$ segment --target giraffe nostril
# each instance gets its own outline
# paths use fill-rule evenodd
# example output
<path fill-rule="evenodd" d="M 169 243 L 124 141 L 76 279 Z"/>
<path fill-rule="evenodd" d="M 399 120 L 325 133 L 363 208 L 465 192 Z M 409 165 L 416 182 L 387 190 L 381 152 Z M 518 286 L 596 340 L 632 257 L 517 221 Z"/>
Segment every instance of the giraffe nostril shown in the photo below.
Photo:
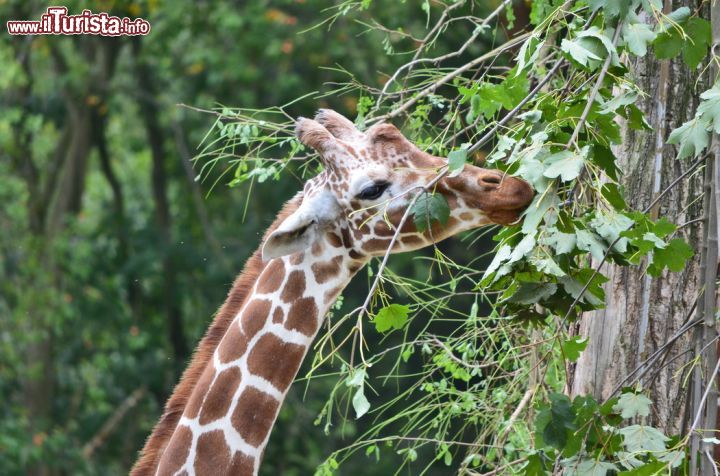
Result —
<path fill-rule="evenodd" d="M 481 177 L 480 180 L 483 185 L 492 185 L 496 186 L 500 184 L 501 182 L 501 177 L 497 175 L 492 175 L 488 174 Z"/>

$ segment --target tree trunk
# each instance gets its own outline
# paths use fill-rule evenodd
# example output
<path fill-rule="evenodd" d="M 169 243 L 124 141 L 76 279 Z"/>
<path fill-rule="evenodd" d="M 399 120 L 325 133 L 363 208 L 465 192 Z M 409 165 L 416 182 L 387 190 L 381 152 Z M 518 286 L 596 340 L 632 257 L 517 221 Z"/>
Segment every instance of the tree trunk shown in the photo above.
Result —
<path fill-rule="evenodd" d="M 633 371 L 639 369 L 643 377 L 638 380 L 652 395 L 653 409 L 648 423 L 670 434 L 678 433 L 682 428 L 685 401 L 687 396 L 684 365 L 693 358 L 692 331 L 686 332 L 671 345 L 668 353 L 644 366 L 645 360 L 665 344 L 693 317 L 700 286 L 700 261 L 698 251 L 702 242 L 703 190 L 703 167 L 697 167 L 691 175 L 675 184 L 650 212 L 653 218 L 664 217 L 679 225 L 676 236 L 685 239 L 697 252 L 681 273 L 664 272 L 659 278 L 648 277 L 645 263 L 638 267 L 603 266 L 602 271 L 609 279 L 605 286 L 606 309 L 584 314 L 579 323 L 579 333 L 589 338 L 588 347 L 577 363 L 571 387 L 573 394 L 591 394 L 600 399 L 608 398 L 619 388 L 627 384 L 626 377 L 638 376 Z M 694 115 L 701 91 L 705 89 L 703 81 L 698 82 L 699 70 L 691 72 L 679 57 L 672 61 L 659 61 L 651 54 L 635 61 L 633 65 L 638 85 L 648 94 L 638 105 L 644 112 L 654 131 L 634 131 L 624 125 L 621 144 L 614 148 L 619 167 L 626 173 L 621 179 L 629 207 L 638 210 L 645 209 L 657 196 L 694 165 L 693 159 L 677 160 L 675 147 L 665 144 L 669 133 Z M 693 12 L 698 5 L 694 1 L 683 0 L 670 6 L 666 0 L 666 12 L 686 4 Z"/>
<path fill-rule="evenodd" d="M 177 271 L 170 252 L 172 229 L 172 219 L 168 197 L 164 131 L 159 122 L 157 105 L 155 101 L 157 90 L 151 67 L 147 64 L 141 54 L 141 39 L 136 37 L 133 43 L 133 47 L 139 92 L 139 104 L 152 155 L 152 172 L 151 181 L 155 206 L 155 214 L 159 232 L 160 245 L 164 252 L 163 265 L 163 301 L 167 315 L 168 335 L 174 354 L 176 366 L 176 374 L 180 373 L 190 352 L 185 335 L 179 299 L 175 291 L 177 287 Z"/>

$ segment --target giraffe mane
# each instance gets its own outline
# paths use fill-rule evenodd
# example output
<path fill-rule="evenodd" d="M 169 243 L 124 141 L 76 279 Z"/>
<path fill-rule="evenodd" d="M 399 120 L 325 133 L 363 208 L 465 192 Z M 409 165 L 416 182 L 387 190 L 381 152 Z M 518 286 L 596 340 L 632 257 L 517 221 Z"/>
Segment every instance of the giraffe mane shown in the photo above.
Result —
<path fill-rule="evenodd" d="M 216 314 L 210 326 L 195 350 L 190 364 L 183 373 L 179 383 L 175 387 L 171 396 L 165 406 L 163 414 L 148 438 L 141 452 L 141 456 L 131 470 L 130 476 L 145 476 L 154 474 L 161 456 L 181 417 L 191 395 L 203 371 L 212 358 L 214 352 L 235 317 L 242 307 L 259 275 L 265 267 L 261 254 L 262 243 L 246 262 L 242 272 L 235 280 L 227 298 Z M 302 191 L 286 203 L 275 220 L 266 231 L 261 243 L 291 214 L 296 211 L 302 200 Z"/>

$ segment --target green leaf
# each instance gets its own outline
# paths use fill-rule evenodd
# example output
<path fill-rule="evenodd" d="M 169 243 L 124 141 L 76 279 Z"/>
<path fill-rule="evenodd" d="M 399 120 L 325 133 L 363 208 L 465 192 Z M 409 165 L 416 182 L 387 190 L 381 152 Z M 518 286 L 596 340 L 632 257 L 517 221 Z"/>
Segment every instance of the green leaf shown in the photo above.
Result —
<path fill-rule="evenodd" d="M 576 178 L 580 173 L 584 165 L 584 159 L 582 155 L 569 151 L 562 151 L 549 156 L 544 163 L 547 167 L 543 174 L 545 177 L 552 178 L 560 177 L 562 181 L 570 181 Z"/>
<path fill-rule="evenodd" d="M 533 304 L 543 300 L 554 294 L 557 290 L 557 285 L 554 283 L 535 283 L 521 283 L 517 290 L 509 299 L 510 302 L 523 305 Z"/>
<path fill-rule="evenodd" d="M 535 266 L 537 270 L 543 273 L 555 276 L 561 277 L 567 275 L 550 256 L 539 257 L 537 256 L 532 256 L 529 261 Z"/>
<path fill-rule="evenodd" d="M 516 140 L 509 136 L 504 135 L 500 137 L 493 153 L 487 158 L 488 162 L 494 162 L 501 159 L 505 157 L 507 152 L 516 144 Z"/>
<path fill-rule="evenodd" d="M 667 218 L 663 217 L 653 224 L 652 229 L 653 233 L 662 238 L 666 237 L 675 231 L 677 227 L 674 223 L 670 222 Z"/>
<path fill-rule="evenodd" d="M 692 13 L 689 7 L 683 6 L 673 11 L 668 15 L 668 19 L 673 23 L 682 24 L 687 21 Z"/>
<path fill-rule="evenodd" d="M 678 128 L 672 131 L 668 138 L 667 143 L 679 145 L 678 159 L 682 159 L 689 156 L 697 156 L 708 146 L 709 140 L 709 134 L 707 130 L 709 126 L 708 122 L 702 116 L 696 115 L 695 118 L 685 123 Z"/>
<path fill-rule="evenodd" d="M 448 162 L 449 176 L 454 177 L 460 174 L 464 168 L 467 158 L 467 150 L 463 149 L 457 149 L 450 152 L 448 156 Z"/>
<path fill-rule="evenodd" d="M 649 415 L 652 401 L 643 394 L 626 392 L 619 397 L 618 402 L 614 405 L 613 410 L 620 413 L 622 418 L 629 419 L 638 416 L 644 417 Z"/>
<path fill-rule="evenodd" d="M 366 376 L 366 369 L 361 367 L 351 371 L 345 382 L 346 386 L 351 387 L 355 386 L 356 387 L 360 387 L 364 385 L 364 381 Z"/>
<path fill-rule="evenodd" d="M 517 68 L 516 75 L 520 75 L 524 70 L 527 65 L 533 65 L 539 55 L 541 48 L 544 44 L 544 41 L 540 41 L 536 35 L 532 35 L 524 42 L 518 52 L 517 59 Z M 530 54 L 528 55 L 529 50 Z"/>
<path fill-rule="evenodd" d="M 618 169 L 616 165 L 616 161 L 617 159 L 610 148 L 595 143 L 590 150 L 589 156 L 591 161 L 602 169 L 609 177 L 615 181 L 618 181 Z"/>
<path fill-rule="evenodd" d="M 604 303 L 604 292 L 602 288 L 602 284 L 608 281 L 606 277 L 600 274 L 594 275 L 594 270 L 585 268 L 573 273 L 573 276 L 566 276 L 558 279 L 567 293 L 580 302 L 586 302 L 596 306 L 602 306 Z M 583 289 L 593 275 L 593 280 L 582 295 L 581 294 Z"/>
<path fill-rule="evenodd" d="M 529 81 L 526 75 L 519 75 L 515 74 L 511 71 L 506 78 L 500 85 L 501 99 L 502 104 L 505 109 L 510 110 L 517 106 L 527 95 L 529 91 Z"/>
<path fill-rule="evenodd" d="M 624 215 L 612 212 L 597 212 L 590 223 L 594 230 L 610 244 L 620 237 L 621 233 L 631 228 L 635 224 L 633 220 Z M 620 238 L 613 248 L 623 254 L 627 249 L 628 238 Z"/>
<path fill-rule="evenodd" d="M 629 105 L 635 103 L 638 97 L 638 93 L 634 90 L 631 90 L 615 96 L 611 99 L 603 103 L 602 109 L 599 111 L 604 114 L 611 113 L 619 109 Z"/>
<path fill-rule="evenodd" d="M 518 261 L 530 253 L 533 249 L 536 243 L 535 239 L 534 234 L 530 234 L 525 236 L 514 248 L 511 254 L 509 259 L 508 264 L 513 263 Z"/>
<path fill-rule="evenodd" d="M 579 230 L 576 231 L 577 241 L 577 247 L 582 250 L 589 252 L 596 260 L 602 260 L 605 254 L 607 247 L 595 233 L 587 230 Z"/>
<path fill-rule="evenodd" d="M 397 304 L 391 304 L 383 308 L 378 312 L 373 321 L 377 331 L 383 333 L 391 329 L 401 330 L 406 324 L 410 310 L 409 306 Z"/>
<path fill-rule="evenodd" d="M 580 39 L 569 40 L 564 38 L 561 43 L 561 50 L 569 55 L 574 60 L 578 63 L 584 66 L 589 66 L 590 59 L 591 60 L 601 61 L 599 60 L 603 59 L 590 49 L 590 45 Z"/>
<path fill-rule="evenodd" d="M 624 23 L 622 29 L 623 37 L 629 51 L 634 54 L 641 57 L 645 56 L 647 52 L 647 45 L 653 42 L 657 36 L 655 32 L 653 32 L 647 24 L 640 22 L 635 23 Z"/>
<path fill-rule="evenodd" d="M 665 463 L 666 467 L 677 468 L 682 465 L 685 459 L 685 452 L 682 450 L 677 450 L 673 451 L 669 451 L 664 455 L 657 457 L 661 462 Z"/>
<path fill-rule="evenodd" d="M 689 38 L 684 41 L 682 53 L 684 61 L 691 69 L 695 69 L 706 57 L 708 53 L 709 47 L 712 42 L 711 35 L 711 26 L 709 21 L 698 17 L 693 17 L 689 19 L 684 27 L 684 31 Z"/>
<path fill-rule="evenodd" d="M 700 97 L 702 101 L 699 106 L 697 112 L 702 118 L 704 122 L 712 125 L 714 132 L 720 134 L 720 82 L 717 82 L 712 88 L 702 93 Z"/>
<path fill-rule="evenodd" d="M 490 119 L 501 108 L 501 104 L 497 100 L 496 85 L 488 83 L 484 83 L 479 88 L 476 94 L 477 100 L 473 97 L 471 100 L 472 113 L 476 116 L 483 115 L 486 119 Z"/>
<path fill-rule="evenodd" d="M 654 233 L 650 232 L 647 232 L 642 235 L 642 240 L 652 243 L 654 248 L 662 249 L 667 247 L 667 243 L 664 241 Z"/>
<path fill-rule="evenodd" d="M 655 476 L 662 475 L 667 473 L 667 464 L 659 461 L 653 461 L 636 468 L 618 473 L 619 476 Z"/>
<path fill-rule="evenodd" d="M 549 420 L 542 432 L 543 439 L 545 443 L 560 450 L 564 448 L 567 442 L 567 430 L 571 430 L 575 429 L 574 420 L 575 415 L 572 410 L 570 399 L 565 395 L 556 393 L 552 393 L 549 397 L 551 401 Z"/>
<path fill-rule="evenodd" d="M 572 469 L 566 473 L 569 476 L 606 476 L 611 471 L 617 472 L 618 468 L 615 464 L 605 461 L 598 461 L 594 459 L 589 460 L 585 460 L 578 465 L 574 470 Z"/>
<path fill-rule="evenodd" d="M 489 276 L 494 273 L 499 269 L 500 265 L 509 259 L 512 253 L 512 247 L 506 244 L 500 247 L 494 257 L 492 261 L 486 270 L 483 276 L 481 281 L 483 281 Z"/>
<path fill-rule="evenodd" d="M 579 336 L 575 336 L 569 340 L 563 341 L 561 345 L 564 355 L 566 359 L 572 362 L 576 362 L 578 359 L 582 351 L 587 347 L 588 343 L 588 338 L 582 338 Z"/>
<path fill-rule="evenodd" d="M 607 17 L 624 17 L 629 12 L 631 4 L 630 0 L 588 0 L 588 4 L 594 11 L 602 7 Z"/>
<path fill-rule="evenodd" d="M 618 185 L 613 183 L 607 183 L 602 185 L 601 190 L 601 194 L 608 202 L 611 205 L 618 211 L 625 210 L 627 207 L 625 201 Z"/>
<path fill-rule="evenodd" d="M 658 11 L 662 10 L 663 6 L 662 0 L 641 0 L 642 6 L 646 13 L 650 15 L 654 15 Z"/>
<path fill-rule="evenodd" d="M 482 99 L 480 95 L 476 94 L 471 97 L 471 110 L 473 118 L 478 117 L 483 113 L 482 105 Z"/>
<path fill-rule="evenodd" d="M 649 131 L 653 130 L 652 126 L 648 123 L 643 112 L 634 104 L 633 104 L 626 107 L 625 112 L 625 116 L 628 122 L 628 126 L 632 129 L 637 130 L 644 130 Z"/>
<path fill-rule="evenodd" d="M 443 458 L 445 466 L 450 466 L 452 463 L 452 454 L 450 451 L 446 451 Z"/>
<path fill-rule="evenodd" d="M 666 450 L 665 442 L 669 440 L 664 434 L 655 428 L 643 425 L 633 425 L 617 430 L 624 438 L 624 444 L 628 452 L 634 453 L 639 452 L 661 452 Z"/>
<path fill-rule="evenodd" d="M 573 233 L 563 233 L 553 227 L 546 230 L 546 233 L 543 242 L 548 245 L 553 247 L 558 254 L 566 254 L 571 252 L 575 249 L 576 243 L 576 235 Z"/>
<path fill-rule="evenodd" d="M 370 404 L 364 394 L 364 387 L 360 386 L 358 389 L 352 399 L 352 404 L 354 409 L 356 413 L 356 418 L 358 419 L 368 412 L 370 408 Z"/>
<path fill-rule="evenodd" d="M 677 272 L 681 271 L 685 268 L 686 261 L 694 255 L 693 249 L 683 239 L 677 238 L 670 241 L 665 248 L 654 250 L 652 263 L 648 267 L 648 273 L 652 276 L 658 277 L 664 268 L 668 268 L 670 271 Z"/>
<path fill-rule="evenodd" d="M 616 48 L 611 38 L 605 34 L 606 30 L 604 31 L 594 26 L 589 28 L 578 33 L 577 36 L 580 42 L 593 50 L 604 59 L 607 55 L 611 55 L 613 65 L 618 66 L 619 64 L 619 60 Z M 597 44 L 593 44 L 582 40 L 596 40 L 601 44 L 600 49 Z M 605 52 L 599 51 L 604 48 Z"/>
<path fill-rule="evenodd" d="M 423 192 L 415 203 L 412 209 L 414 223 L 418 231 L 422 233 L 427 230 L 429 225 L 434 221 L 445 224 L 450 216 L 450 208 L 444 196 L 438 193 L 431 193 Z"/>
<path fill-rule="evenodd" d="M 658 59 L 671 59 L 677 56 L 682 51 L 684 44 L 682 33 L 675 27 L 670 27 L 669 29 L 658 34 L 653 44 L 655 55 Z"/>
<path fill-rule="evenodd" d="M 545 190 L 543 194 L 538 194 L 534 197 L 533 201 L 523 214 L 524 219 L 522 226 L 522 232 L 526 234 L 535 232 L 548 211 L 556 205 L 558 200 L 557 194 L 550 190 Z"/>
<path fill-rule="evenodd" d="M 530 20 L 533 25 L 538 25 L 543 21 L 556 9 L 564 3 L 564 0 L 535 0 L 530 3 L 531 7 L 530 16 Z"/>
<path fill-rule="evenodd" d="M 547 473 L 544 463 L 544 459 L 540 453 L 532 453 L 527 459 L 527 463 L 523 468 L 525 476 L 545 476 Z"/>

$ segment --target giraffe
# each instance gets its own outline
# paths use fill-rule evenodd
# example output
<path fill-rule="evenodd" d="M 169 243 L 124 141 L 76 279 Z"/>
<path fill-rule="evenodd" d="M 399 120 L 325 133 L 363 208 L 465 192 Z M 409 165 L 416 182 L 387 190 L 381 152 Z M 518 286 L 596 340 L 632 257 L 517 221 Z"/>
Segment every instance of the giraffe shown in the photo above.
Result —
<path fill-rule="evenodd" d="M 318 152 L 325 170 L 305 183 L 304 189 L 287 202 L 263 238 L 261 247 L 251 256 L 196 351 L 131 472 L 132 476 L 159 475 L 256 475 L 278 411 L 327 312 L 349 280 L 373 257 L 385 254 L 414 194 L 434 181 L 434 191 L 445 196 L 452 212 L 446 224 L 435 223 L 420 233 L 411 219 L 403 223 L 391 253 L 416 250 L 465 230 L 492 223 L 506 225 L 517 221 L 534 196 L 531 187 L 520 179 L 467 164 L 460 174 L 436 180 L 438 170 L 447 164 L 447 160 L 425 153 L 409 141 L 390 123 L 376 124 L 363 133 L 349 120 L 332 110 L 321 109 L 313 119 L 299 118 L 296 123 L 297 140 Z"/>

